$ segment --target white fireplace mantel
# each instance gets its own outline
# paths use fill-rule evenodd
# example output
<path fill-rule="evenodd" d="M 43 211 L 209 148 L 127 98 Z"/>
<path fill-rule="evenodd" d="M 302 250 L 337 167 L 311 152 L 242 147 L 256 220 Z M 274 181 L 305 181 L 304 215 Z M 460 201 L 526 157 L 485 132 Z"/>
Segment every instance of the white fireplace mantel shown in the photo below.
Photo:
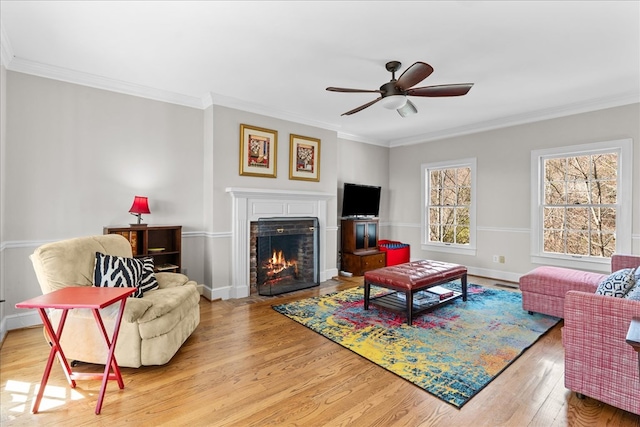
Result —
<path fill-rule="evenodd" d="M 326 238 L 327 200 L 334 198 L 335 194 L 320 192 L 260 189 L 228 187 L 224 190 L 232 196 L 232 259 L 231 298 L 238 298 L 250 296 L 250 246 L 250 223 L 263 218 L 290 217 L 314 217 L 318 218 L 321 242 Z M 321 243 L 319 261 L 320 281 L 326 281 L 326 246 Z"/>

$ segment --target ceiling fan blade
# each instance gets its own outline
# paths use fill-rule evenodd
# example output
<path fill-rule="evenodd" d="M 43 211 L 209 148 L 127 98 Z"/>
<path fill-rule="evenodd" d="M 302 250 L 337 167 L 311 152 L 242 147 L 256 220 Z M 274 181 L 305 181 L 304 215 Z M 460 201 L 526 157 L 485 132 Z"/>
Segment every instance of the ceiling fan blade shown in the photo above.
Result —
<path fill-rule="evenodd" d="M 354 93 L 382 93 L 382 91 L 378 89 L 373 90 L 353 89 L 347 88 L 327 87 L 326 90 L 329 91 L 337 92 Z"/>
<path fill-rule="evenodd" d="M 413 103 L 411 103 L 408 99 L 404 106 L 401 107 L 397 109 L 397 111 L 402 117 L 406 117 L 417 113 L 417 109 Z"/>
<path fill-rule="evenodd" d="M 467 94 L 472 87 L 474 83 L 466 83 L 460 84 L 439 85 L 416 88 L 407 90 L 406 94 L 410 96 L 435 97 L 461 96 Z"/>
<path fill-rule="evenodd" d="M 374 104 L 383 98 L 381 97 L 378 98 L 366 104 L 360 106 L 354 109 L 344 113 L 341 115 L 350 115 L 358 112 Z"/>
<path fill-rule="evenodd" d="M 434 70 L 431 66 L 423 62 L 416 62 L 406 70 L 403 73 L 399 78 L 396 83 L 397 87 L 402 90 L 406 90 L 417 84 L 423 80 L 431 74 Z"/>

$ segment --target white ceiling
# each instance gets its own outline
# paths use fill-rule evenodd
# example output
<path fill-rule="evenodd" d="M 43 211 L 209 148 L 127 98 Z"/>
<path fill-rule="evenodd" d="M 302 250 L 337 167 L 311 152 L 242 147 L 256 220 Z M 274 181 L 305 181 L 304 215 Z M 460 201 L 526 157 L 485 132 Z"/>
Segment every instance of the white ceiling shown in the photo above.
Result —
<path fill-rule="evenodd" d="M 2 32 L 2 59 L 7 69 L 34 74 L 201 108 L 218 104 L 335 130 L 342 137 L 389 146 L 418 142 L 625 104 L 640 102 L 640 1 L 356 1 L 352 2 L 146 1 L 0 1 Z M 404 64 L 398 75 L 417 60 L 429 63 L 436 71 L 417 86 L 473 82 L 474 86 L 466 96 L 447 98 L 411 98 L 419 113 L 405 118 L 377 104 L 349 117 L 341 114 L 378 97 L 372 93 L 334 93 L 324 90 L 329 86 L 376 89 L 391 79 L 384 63 L 397 59 Z"/>

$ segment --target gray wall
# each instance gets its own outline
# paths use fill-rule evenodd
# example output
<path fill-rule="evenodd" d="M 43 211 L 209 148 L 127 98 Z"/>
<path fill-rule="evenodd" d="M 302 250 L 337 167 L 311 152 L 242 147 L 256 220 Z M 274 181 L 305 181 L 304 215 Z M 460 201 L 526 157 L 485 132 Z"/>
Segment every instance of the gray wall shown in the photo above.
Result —
<path fill-rule="evenodd" d="M 202 189 L 203 117 L 201 110 L 86 87 L 9 71 L 8 75 L 7 152 L 5 198 L 7 205 L 5 221 L 8 226 L 4 231 L 6 240 L 50 240 L 101 232 L 101 225 L 128 224 L 136 219 L 127 212 L 135 194 L 149 196 L 151 215 L 142 215 L 145 222 L 151 224 L 183 224 L 186 230 L 202 230 Z"/>
<path fill-rule="evenodd" d="M 408 146 L 396 147 L 390 150 L 390 178 L 388 188 L 392 196 L 390 200 L 390 233 L 393 237 L 411 244 L 411 256 L 417 258 L 434 258 L 467 265 L 472 272 L 479 275 L 516 281 L 523 274 L 535 267 L 530 261 L 530 162 L 532 150 L 628 138 L 633 138 L 633 183 L 633 252 L 640 255 L 640 104 L 619 107 L 437 141 Z M 477 253 L 475 257 L 424 251 L 420 249 L 421 193 L 420 164 L 457 159 L 477 157 Z M 505 255 L 505 264 L 492 263 L 492 255 Z"/>
<path fill-rule="evenodd" d="M 1 331 L 31 324 L 34 314 L 14 308 L 15 303 L 41 293 L 28 256 L 41 244 L 62 239 L 102 233 L 103 226 L 129 224 L 136 219 L 127 212 L 135 195 L 148 195 L 151 213 L 142 218 L 148 224 L 183 224 L 183 266 L 191 278 L 205 284 L 205 296 L 225 299 L 231 279 L 231 198 L 225 187 L 266 188 L 337 193 L 337 132 L 217 106 L 201 110 L 9 71 L 2 68 L 2 131 L 0 187 L 0 262 L 0 294 L 8 300 L 3 306 Z M 273 179 L 239 176 L 239 129 L 241 123 L 278 130 L 277 178 Z M 321 139 L 320 182 L 289 180 L 289 137 L 292 133 Z M 327 248 L 328 271 L 334 272 L 337 249 L 336 197 L 327 201 L 329 213 L 321 244 Z"/>
<path fill-rule="evenodd" d="M 6 79 L 7 71 L 4 65 L 0 64 L 0 300 L 5 299 L 4 270 L 5 260 L 4 253 L 4 209 L 5 205 L 4 200 L 5 167 L 6 127 L 7 118 L 6 111 L 6 96 L 7 90 Z M 5 326 L 5 303 L 0 303 L 0 343 L 4 336 Z"/>

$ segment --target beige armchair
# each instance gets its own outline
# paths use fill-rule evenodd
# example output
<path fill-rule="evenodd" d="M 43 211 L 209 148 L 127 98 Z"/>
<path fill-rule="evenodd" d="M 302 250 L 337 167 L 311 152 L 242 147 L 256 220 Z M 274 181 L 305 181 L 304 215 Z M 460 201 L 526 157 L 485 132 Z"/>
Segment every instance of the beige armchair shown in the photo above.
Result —
<path fill-rule="evenodd" d="M 161 365 L 167 363 L 196 328 L 200 321 L 199 301 L 200 297 L 196 283 L 183 274 L 173 273 L 155 273 L 160 288 L 144 293 L 143 298 L 128 298 L 126 304 L 115 353 L 119 366 L 138 368 L 143 365 Z M 93 286 L 95 256 L 96 252 L 123 257 L 132 257 L 131 245 L 123 236 L 112 234 L 77 238 L 43 245 L 35 250 L 30 257 L 43 293 L 70 286 Z M 107 358 L 107 349 L 90 310 L 77 309 L 69 312 L 60 343 L 68 359 L 102 365 Z M 110 335 L 113 330 L 119 304 L 101 310 L 105 327 Z M 61 312 L 53 309 L 50 315 L 54 329 L 58 325 Z"/>

